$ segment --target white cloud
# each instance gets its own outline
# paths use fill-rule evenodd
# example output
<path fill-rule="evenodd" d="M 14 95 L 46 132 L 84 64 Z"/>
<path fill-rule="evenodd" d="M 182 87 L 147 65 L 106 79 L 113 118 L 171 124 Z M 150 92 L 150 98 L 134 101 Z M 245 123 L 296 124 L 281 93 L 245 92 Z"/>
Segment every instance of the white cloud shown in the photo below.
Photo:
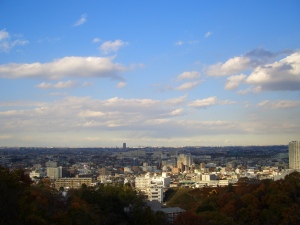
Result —
<path fill-rule="evenodd" d="M 111 52 L 116 52 L 118 51 L 120 47 L 127 45 L 128 45 L 128 43 L 121 40 L 116 40 L 114 41 L 109 41 L 105 42 L 100 46 L 100 50 L 105 54 L 107 54 Z"/>
<path fill-rule="evenodd" d="M 13 48 L 16 46 L 23 46 L 29 43 L 27 40 L 19 39 L 21 38 L 16 39 L 12 39 L 9 33 L 5 30 L 0 30 L 0 52 L 8 52 Z"/>
<path fill-rule="evenodd" d="M 8 32 L 4 30 L 0 30 L 0 41 L 6 40 L 6 39 L 10 38 L 10 36 Z"/>
<path fill-rule="evenodd" d="M 300 52 L 296 52 L 279 61 L 269 64 L 262 66 L 257 67 L 249 76 L 246 81 L 249 85 L 250 84 L 261 87 L 262 90 L 300 90 Z"/>
<path fill-rule="evenodd" d="M 238 56 L 240 57 L 235 57 L 228 60 L 224 63 L 218 63 L 210 66 L 206 71 L 209 76 L 219 76 L 230 75 L 242 72 L 243 71 L 250 68 L 251 64 L 250 58 L 242 56 Z"/>
<path fill-rule="evenodd" d="M 76 82 L 70 80 L 65 82 L 62 81 L 58 82 L 55 84 L 50 83 L 46 83 L 44 82 L 37 85 L 36 86 L 37 88 L 46 89 L 52 88 L 57 89 L 61 89 L 74 87 L 76 84 Z"/>
<path fill-rule="evenodd" d="M 189 90 L 194 88 L 198 86 L 201 82 L 202 81 L 195 81 L 193 82 L 188 82 L 184 83 L 174 89 L 177 90 L 181 90 L 179 91 Z"/>
<path fill-rule="evenodd" d="M 228 90 L 236 88 L 241 82 L 252 85 L 252 87 L 246 89 L 238 92 L 241 94 L 252 92 L 256 93 L 260 91 L 269 90 L 275 91 L 278 90 L 300 90 L 300 51 L 285 50 L 274 53 L 263 49 L 255 49 L 248 52 L 244 55 L 228 59 L 225 63 L 219 63 L 209 66 L 206 70 L 207 75 L 212 76 L 216 76 L 235 75 L 228 78 L 225 88 Z M 245 77 L 240 75 L 236 76 L 235 73 L 249 73 L 250 70 L 250 74 L 245 80 Z M 285 57 L 280 60 L 274 62 L 274 59 L 278 59 L 282 54 Z"/>
<path fill-rule="evenodd" d="M 87 15 L 86 14 L 82 14 L 80 19 L 76 21 L 73 25 L 74 26 L 79 26 L 85 23 L 86 23 L 87 19 Z"/>
<path fill-rule="evenodd" d="M 113 58 L 89 57 L 79 57 L 72 56 L 54 60 L 56 61 L 45 63 L 39 63 L 39 62 L 27 64 L 19 64 L 15 63 L 0 65 L 0 77 L 5 78 L 14 78 L 35 77 L 53 79 L 60 79 L 66 77 L 106 77 L 115 78 L 119 79 L 118 73 L 127 70 L 123 65 L 112 62 Z"/>
<path fill-rule="evenodd" d="M 178 41 L 174 44 L 177 46 L 181 46 L 184 45 L 184 42 L 182 41 Z"/>
<path fill-rule="evenodd" d="M 141 126 L 146 120 L 154 118 L 159 119 L 165 119 L 169 117 L 173 117 L 181 114 L 183 110 L 177 106 L 183 103 L 185 96 L 182 96 L 176 99 L 158 100 L 150 99 L 125 99 L 117 97 L 103 100 L 99 99 L 93 99 L 89 97 L 69 97 L 62 98 L 62 100 L 51 103 L 28 103 L 32 107 L 25 109 L 21 109 L 26 106 L 18 106 L 17 103 L 11 105 L 12 108 L 19 108 L 17 109 L 9 109 L 4 111 L 0 111 L 0 132 L 7 130 L 11 131 L 17 128 L 24 131 L 31 130 L 48 130 L 52 131 L 70 129 L 84 127 L 100 127 L 105 130 L 109 127 L 121 126 L 130 128 L 130 126 L 137 127 Z"/>
<path fill-rule="evenodd" d="M 181 96 L 177 98 L 169 99 L 165 101 L 165 104 L 172 105 L 180 105 L 185 103 L 186 101 L 186 99 L 188 95 L 187 94 L 182 96 Z"/>
<path fill-rule="evenodd" d="M 245 80 L 247 76 L 243 74 L 239 74 L 241 75 L 234 75 L 227 78 L 227 83 L 226 81 L 225 89 L 228 90 L 236 89 L 239 85 L 241 82 L 245 81 Z"/>
<path fill-rule="evenodd" d="M 192 102 L 188 104 L 190 106 L 199 108 L 204 107 L 205 107 L 217 104 L 217 98 L 216 96 L 212 96 L 214 97 L 210 97 L 205 99 L 199 99 Z"/>
<path fill-rule="evenodd" d="M 97 43 L 101 41 L 99 38 L 95 38 L 92 40 L 93 43 Z"/>
<path fill-rule="evenodd" d="M 121 88 L 126 86 L 128 84 L 125 82 L 120 82 L 117 84 L 117 88 Z"/>
<path fill-rule="evenodd" d="M 183 112 L 183 108 L 179 108 L 174 110 L 169 114 L 172 116 L 177 116 L 182 114 Z"/>
<path fill-rule="evenodd" d="M 105 115 L 106 114 L 100 111 L 96 111 L 86 110 L 87 111 L 83 111 L 78 114 L 80 118 L 81 117 L 87 117 L 85 118 L 92 117 L 101 117 Z"/>
<path fill-rule="evenodd" d="M 250 93 L 254 93 L 256 94 L 260 92 L 261 92 L 261 87 L 259 86 L 255 86 L 257 87 L 250 87 L 244 90 L 240 90 L 239 89 L 238 94 L 242 95 Z"/>
<path fill-rule="evenodd" d="M 96 99 L 89 97 L 76 97 L 68 96 L 62 99 L 51 102 L 0 102 L 0 136 L 11 136 L 11 138 L 3 141 L 4 145 L 30 145 L 34 144 L 39 145 L 67 145 L 82 146 L 89 143 L 82 142 L 83 139 L 96 138 L 100 146 L 104 140 L 108 147 L 123 142 L 125 139 L 137 145 L 163 144 L 178 145 L 187 145 L 199 139 L 214 138 L 219 135 L 223 135 L 222 139 L 246 138 L 251 143 L 253 135 L 268 134 L 279 134 L 291 132 L 295 133 L 299 131 L 299 123 L 295 123 L 294 119 L 289 121 L 287 117 L 281 117 L 277 120 L 270 121 L 261 115 L 258 119 L 252 120 L 246 114 L 244 119 L 233 121 L 219 118 L 226 118 L 226 112 L 214 119 L 214 112 L 207 117 L 200 112 L 195 114 L 195 110 L 189 110 L 186 95 L 173 99 L 158 100 L 154 99 L 126 99 L 117 97 L 108 99 Z M 234 102 L 218 100 L 215 96 L 197 101 L 197 107 L 207 107 L 214 105 L 232 104 Z"/>
<path fill-rule="evenodd" d="M 282 100 L 272 101 L 266 100 L 258 104 L 258 106 L 270 109 L 284 109 L 295 108 L 300 106 L 300 101 L 288 100 Z"/>
<path fill-rule="evenodd" d="M 199 99 L 192 102 L 187 105 L 192 107 L 199 108 L 205 108 L 209 106 L 216 105 L 223 105 L 232 104 L 236 103 L 234 101 L 226 100 L 218 100 L 216 96 L 214 96 L 204 99 Z"/>
<path fill-rule="evenodd" d="M 181 74 L 177 76 L 177 80 L 192 79 L 196 79 L 200 77 L 200 73 L 197 71 L 193 71 L 189 72 L 184 72 Z"/>
<path fill-rule="evenodd" d="M 206 38 L 207 38 L 212 35 L 212 32 L 208 31 L 210 32 L 208 32 L 204 35 L 205 37 Z"/>

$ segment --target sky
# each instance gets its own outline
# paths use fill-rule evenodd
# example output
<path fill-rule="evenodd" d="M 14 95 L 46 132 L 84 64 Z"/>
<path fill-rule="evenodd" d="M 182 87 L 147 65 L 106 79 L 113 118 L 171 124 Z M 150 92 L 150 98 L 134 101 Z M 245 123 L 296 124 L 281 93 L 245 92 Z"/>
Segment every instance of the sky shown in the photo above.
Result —
<path fill-rule="evenodd" d="M 251 1 L 223 0 L 150 1 L 56 0 L 0 0 L 0 146 L 65 147 L 121 147 L 124 142 L 130 147 L 145 146 L 230 146 L 253 145 L 285 145 L 294 140 L 300 140 L 300 0 Z"/>

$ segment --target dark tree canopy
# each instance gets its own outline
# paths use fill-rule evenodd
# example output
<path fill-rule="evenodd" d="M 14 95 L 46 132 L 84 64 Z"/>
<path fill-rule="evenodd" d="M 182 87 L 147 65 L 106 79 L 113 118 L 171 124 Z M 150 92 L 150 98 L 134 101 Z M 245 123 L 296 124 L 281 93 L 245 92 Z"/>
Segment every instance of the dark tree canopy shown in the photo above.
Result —
<path fill-rule="evenodd" d="M 67 225 L 115 225 L 119 224 L 126 225 L 133 224 L 138 225 L 142 224 L 147 225 L 164 224 L 164 217 L 159 213 L 155 213 L 146 207 L 142 199 L 131 187 L 126 185 L 108 186 L 103 185 L 96 188 L 90 188 L 85 185 L 80 189 L 68 191 L 67 196 L 63 196 L 61 191 L 51 188 L 47 179 L 42 180 L 38 185 L 32 186 L 30 178 L 24 174 L 23 170 L 10 171 L 0 166 L 0 224 L 15 225 L 32 225 L 36 224 Z M 124 213 L 124 207 L 130 207 L 130 213 Z"/>

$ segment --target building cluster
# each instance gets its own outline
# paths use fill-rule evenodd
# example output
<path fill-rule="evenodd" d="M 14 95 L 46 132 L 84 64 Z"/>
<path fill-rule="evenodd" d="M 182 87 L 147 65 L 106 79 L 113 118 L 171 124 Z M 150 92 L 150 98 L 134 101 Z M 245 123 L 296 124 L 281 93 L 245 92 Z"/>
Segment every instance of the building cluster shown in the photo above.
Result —
<path fill-rule="evenodd" d="M 291 170 L 300 168 L 300 141 L 293 141 L 287 146 L 256 146 L 234 147 L 192 147 L 170 148 L 127 148 L 125 142 L 122 148 L 8 148 L 0 148 L 0 164 L 9 168 L 24 168 L 35 182 L 39 182 L 42 178 L 50 180 L 53 187 L 59 190 L 67 190 L 71 188 L 80 188 L 83 184 L 90 186 L 104 185 L 121 183 L 130 185 L 145 196 L 150 201 L 164 203 L 164 194 L 168 188 L 175 188 L 184 187 L 197 188 L 209 186 L 224 186 L 236 183 L 241 178 L 245 177 L 251 179 L 281 179 Z M 169 209 L 175 211 L 179 209 Z"/>

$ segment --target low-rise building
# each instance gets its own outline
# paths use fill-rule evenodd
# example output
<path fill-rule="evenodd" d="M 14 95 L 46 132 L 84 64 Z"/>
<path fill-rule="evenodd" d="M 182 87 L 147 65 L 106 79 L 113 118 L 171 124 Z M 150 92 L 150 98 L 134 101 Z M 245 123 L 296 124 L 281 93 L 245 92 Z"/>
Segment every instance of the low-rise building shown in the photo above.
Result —
<path fill-rule="evenodd" d="M 66 188 L 67 189 L 72 188 L 76 189 L 79 188 L 84 184 L 88 186 L 92 186 L 92 178 L 59 178 L 55 182 L 54 181 L 55 187 L 58 191 L 60 187 Z"/>

